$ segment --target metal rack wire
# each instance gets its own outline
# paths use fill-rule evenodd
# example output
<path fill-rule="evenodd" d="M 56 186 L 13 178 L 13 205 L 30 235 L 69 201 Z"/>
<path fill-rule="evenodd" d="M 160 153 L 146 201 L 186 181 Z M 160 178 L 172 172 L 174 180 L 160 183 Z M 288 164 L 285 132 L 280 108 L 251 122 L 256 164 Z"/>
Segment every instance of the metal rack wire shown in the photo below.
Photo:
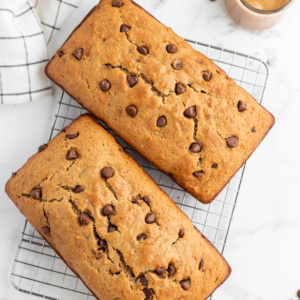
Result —
<path fill-rule="evenodd" d="M 57 300 L 71 299 L 76 300 L 96 300 L 84 285 L 54 252 L 31 225 L 26 221 L 13 265 L 11 277 L 13 286 L 18 290 L 25 293 L 38 296 L 46 299 Z M 214 245 L 223 254 L 245 170 L 245 164 L 219 195 L 215 201 L 209 205 L 205 205 L 199 202 L 187 193 L 164 174 L 157 169 L 119 138 L 117 138 L 121 144 L 143 167 L 162 189 L 166 191 L 183 212 L 187 214 L 194 224 Z M 241 86 L 246 90 L 261 104 L 263 97 L 268 77 L 268 66 L 259 59 L 251 56 L 218 47 L 205 44 L 190 40 L 186 40 L 195 48 L 210 58 Z M 69 124 L 85 110 L 65 93 L 62 92 L 55 120 L 51 130 L 50 139 L 60 133 L 63 127 Z"/>

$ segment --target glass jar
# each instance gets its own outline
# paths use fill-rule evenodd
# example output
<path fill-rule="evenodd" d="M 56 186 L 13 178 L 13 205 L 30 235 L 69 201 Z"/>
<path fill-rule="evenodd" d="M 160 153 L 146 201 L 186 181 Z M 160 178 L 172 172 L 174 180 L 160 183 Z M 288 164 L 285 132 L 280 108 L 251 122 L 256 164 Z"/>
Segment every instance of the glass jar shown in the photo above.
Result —
<path fill-rule="evenodd" d="M 245 0 L 225 0 L 225 4 L 228 12 L 232 19 L 240 26 L 250 30 L 264 30 L 272 27 L 278 23 L 283 17 L 288 9 L 296 0 L 284 0 L 280 1 L 276 0 L 268 0 L 267 2 L 264 0 L 249 1 Z M 277 8 L 273 9 L 269 9 L 273 7 L 272 6 Z M 264 3 L 268 3 L 265 6 Z"/>

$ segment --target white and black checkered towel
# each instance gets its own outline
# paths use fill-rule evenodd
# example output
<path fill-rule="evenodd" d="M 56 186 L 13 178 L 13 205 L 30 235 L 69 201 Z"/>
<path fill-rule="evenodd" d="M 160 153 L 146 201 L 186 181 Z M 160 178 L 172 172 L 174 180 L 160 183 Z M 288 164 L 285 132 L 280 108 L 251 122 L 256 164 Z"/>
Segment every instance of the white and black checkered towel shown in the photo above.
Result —
<path fill-rule="evenodd" d="M 41 99 L 51 92 L 51 84 L 48 78 L 44 74 L 44 68 L 49 59 L 47 50 L 47 46 L 53 37 L 82 1 L 83 0 L 0 0 L 0 103 L 3 104 L 28 102 Z"/>

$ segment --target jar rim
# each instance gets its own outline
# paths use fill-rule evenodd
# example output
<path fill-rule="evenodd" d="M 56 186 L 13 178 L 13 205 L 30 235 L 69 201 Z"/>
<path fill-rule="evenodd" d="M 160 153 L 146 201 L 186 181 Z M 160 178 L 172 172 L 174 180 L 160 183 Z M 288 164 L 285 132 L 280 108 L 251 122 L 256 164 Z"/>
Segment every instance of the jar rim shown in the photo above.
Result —
<path fill-rule="evenodd" d="M 264 14 L 271 14 L 279 12 L 287 8 L 295 2 L 295 0 L 289 0 L 286 4 L 281 7 L 277 9 L 271 10 L 264 10 L 256 8 L 251 5 L 246 1 L 248 0 L 240 0 L 242 4 L 252 11 L 257 13 Z"/>

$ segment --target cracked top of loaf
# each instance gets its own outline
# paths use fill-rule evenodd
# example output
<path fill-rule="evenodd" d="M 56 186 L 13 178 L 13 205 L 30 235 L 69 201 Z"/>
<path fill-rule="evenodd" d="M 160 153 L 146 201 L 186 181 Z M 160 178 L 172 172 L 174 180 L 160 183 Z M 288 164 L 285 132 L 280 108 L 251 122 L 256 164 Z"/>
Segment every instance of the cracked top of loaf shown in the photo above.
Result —
<path fill-rule="evenodd" d="M 23 167 L 14 174 L 6 185 L 6 192 L 19 209 L 67 264 L 83 281 L 98 299 L 108 300 L 157 299 L 205 299 L 230 275 L 230 267 L 218 252 L 194 227 L 189 219 L 115 140 L 112 136 L 90 116 L 82 115 L 46 145 L 41 146 L 39 152 L 30 158 Z"/>
<path fill-rule="evenodd" d="M 275 122 L 273 116 L 261 106 L 244 90 L 240 87 L 209 59 L 192 48 L 189 44 L 142 9 L 131 0 L 102 0 L 76 29 L 48 64 L 45 71 L 49 77 L 89 111 L 102 120 L 115 132 L 152 163 L 164 172 L 196 198 L 204 203 L 210 203 L 224 187 L 256 148 Z"/>

